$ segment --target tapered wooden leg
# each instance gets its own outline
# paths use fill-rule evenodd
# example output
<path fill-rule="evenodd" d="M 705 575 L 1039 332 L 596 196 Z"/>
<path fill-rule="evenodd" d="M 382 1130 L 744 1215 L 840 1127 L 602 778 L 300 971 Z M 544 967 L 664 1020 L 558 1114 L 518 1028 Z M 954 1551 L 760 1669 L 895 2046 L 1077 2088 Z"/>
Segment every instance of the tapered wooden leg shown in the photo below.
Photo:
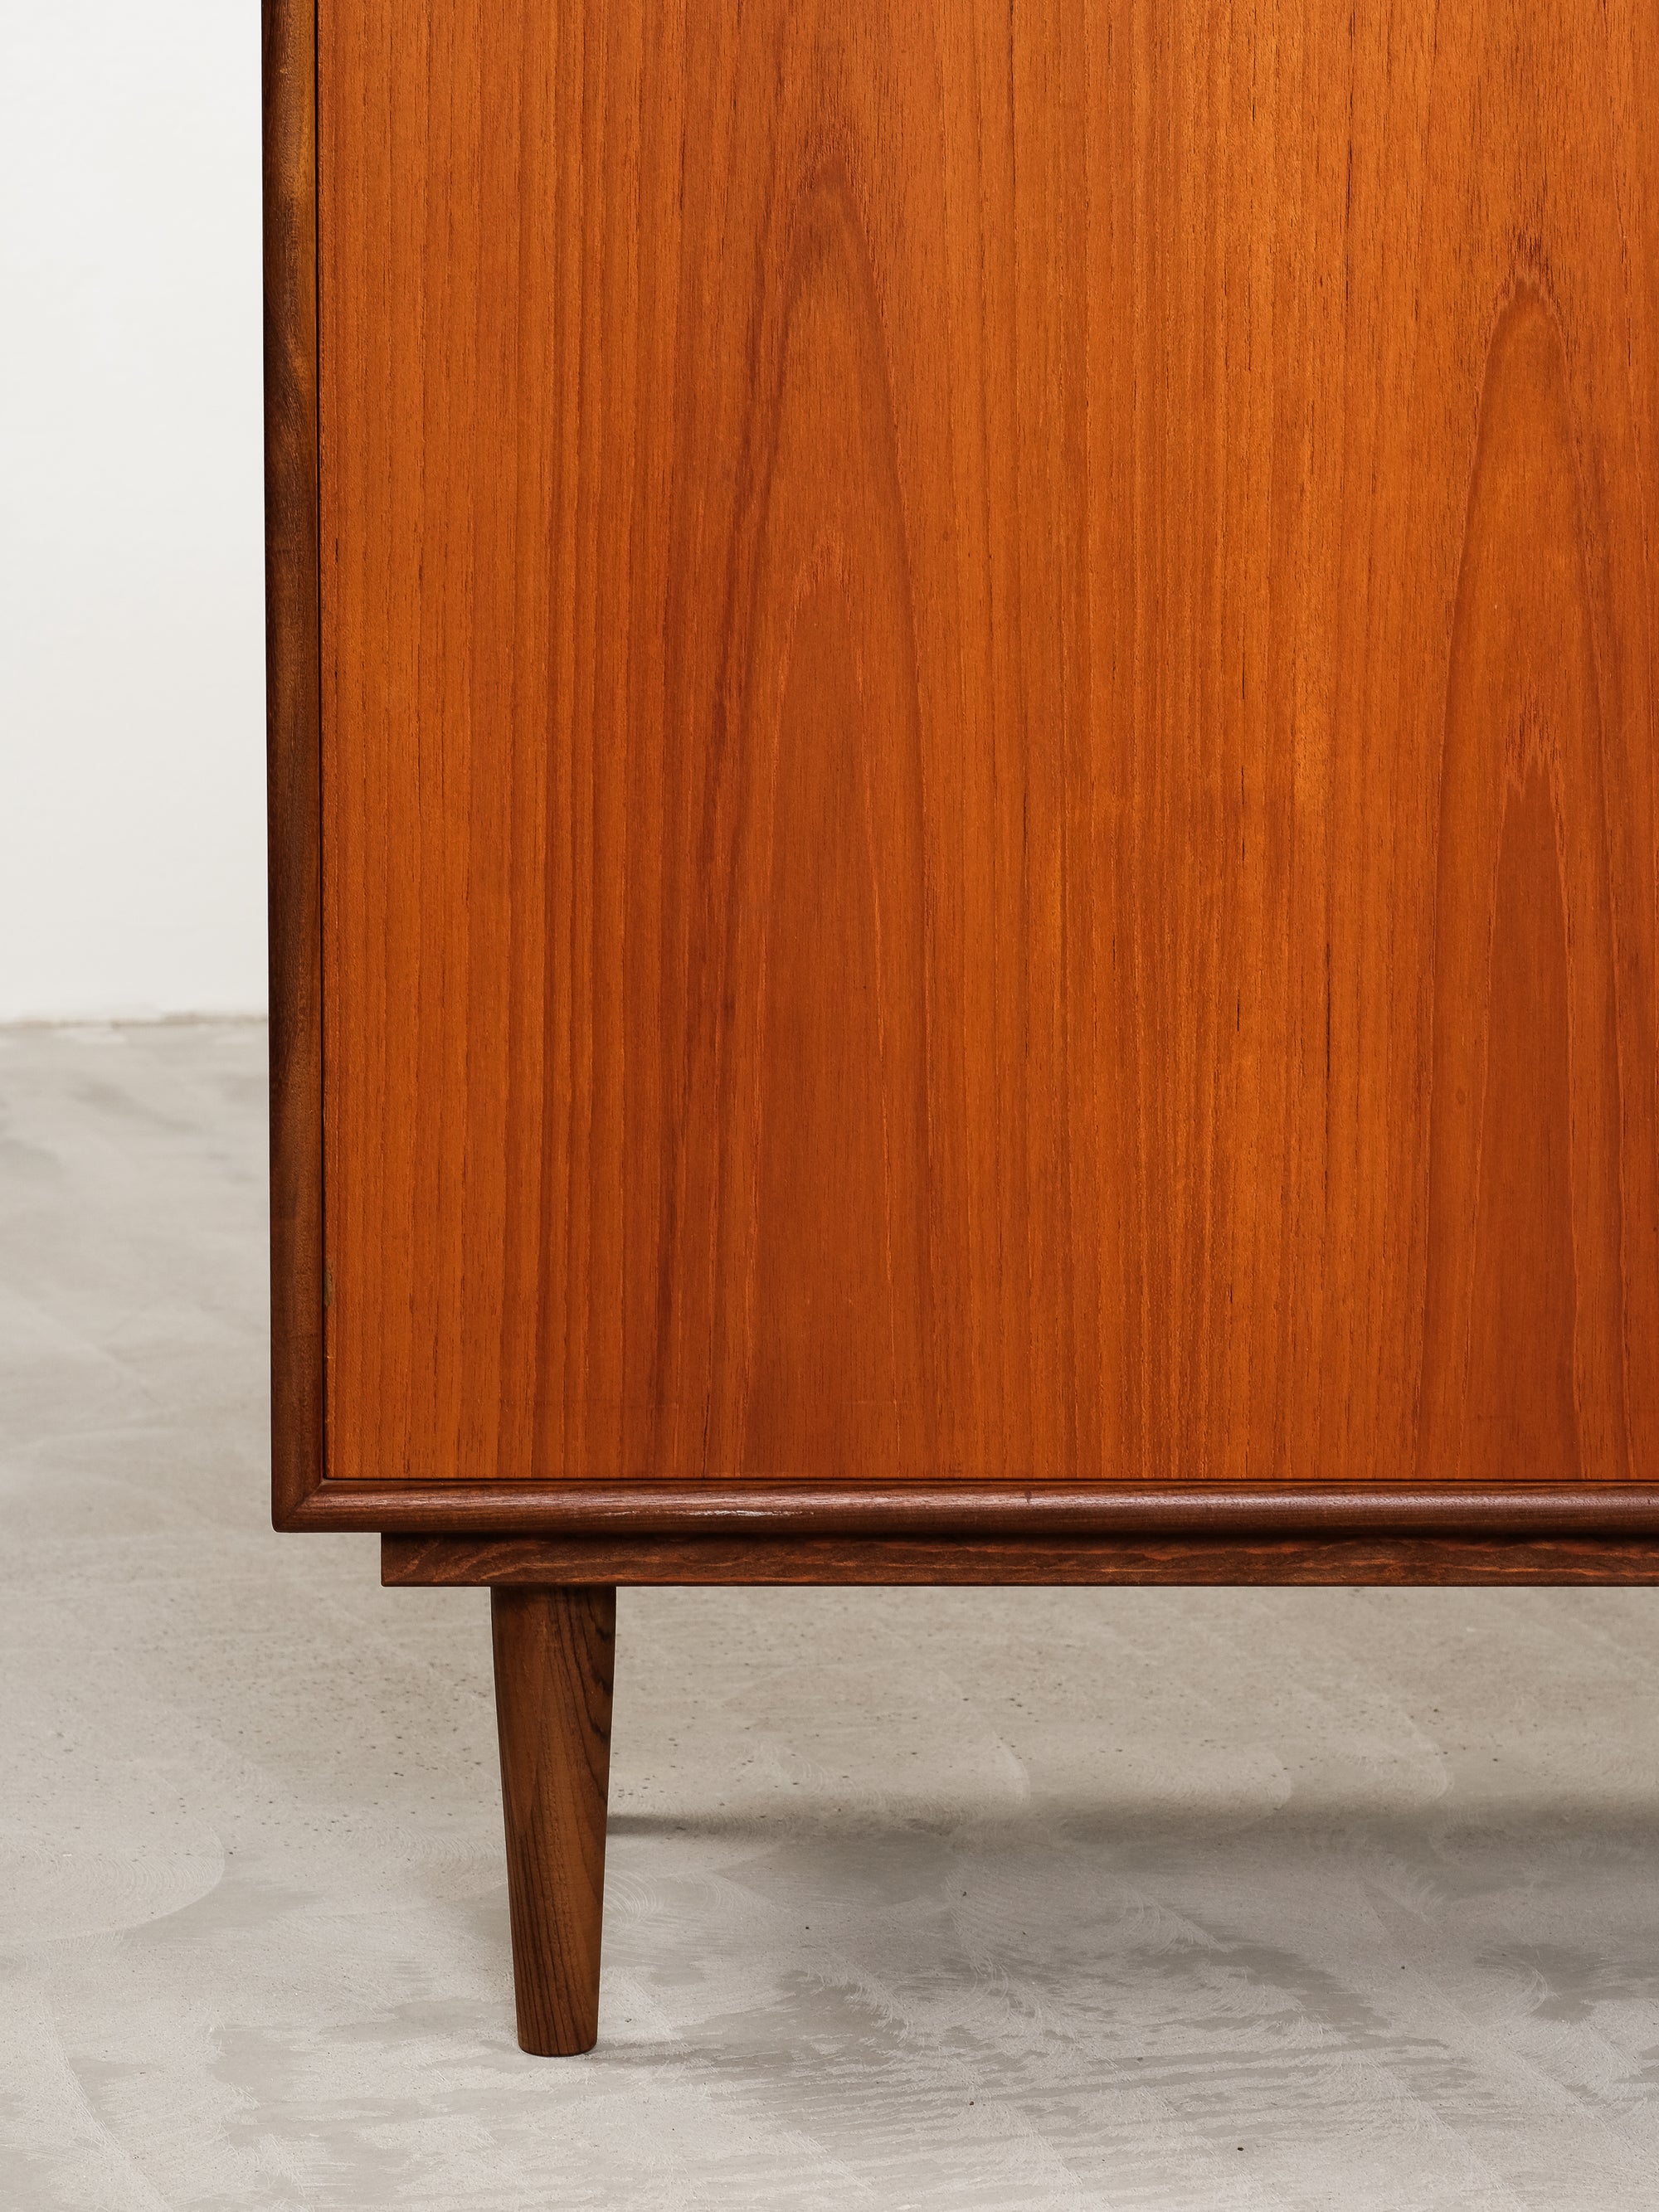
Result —
<path fill-rule="evenodd" d="M 524 2051 L 538 2056 L 575 2055 L 592 2047 L 597 2036 L 615 1618 L 614 1588 L 496 1587 L 491 1593 L 493 1642 L 519 2040 Z"/>

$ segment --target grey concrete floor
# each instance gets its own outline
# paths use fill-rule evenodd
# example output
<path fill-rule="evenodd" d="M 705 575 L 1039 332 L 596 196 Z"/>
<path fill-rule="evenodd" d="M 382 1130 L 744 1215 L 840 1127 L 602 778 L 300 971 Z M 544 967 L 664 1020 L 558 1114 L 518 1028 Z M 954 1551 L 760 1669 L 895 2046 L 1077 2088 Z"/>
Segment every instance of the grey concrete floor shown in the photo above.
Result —
<path fill-rule="evenodd" d="M 1659 1595 L 1644 1591 L 623 1593 L 601 2045 L 585 2060 L 537 2063 L 515 2049 L 483 1595 L 380 1590 L 374 1539 L 274 1536 L 267 1526 L 263 1034 L 250 1025 L 0 1033 L 0 2206 L 137 2212 L 153 2208 L 811 2208 L 1058 2212 L 1062 2209 L 1644 2208 L 1659 2200 Z"/>

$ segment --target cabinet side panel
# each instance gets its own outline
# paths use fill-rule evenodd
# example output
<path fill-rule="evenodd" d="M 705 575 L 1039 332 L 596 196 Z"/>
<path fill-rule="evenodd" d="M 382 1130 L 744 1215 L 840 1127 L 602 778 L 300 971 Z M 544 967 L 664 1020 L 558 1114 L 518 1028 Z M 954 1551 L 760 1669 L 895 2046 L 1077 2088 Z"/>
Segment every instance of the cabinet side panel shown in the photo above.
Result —
<path fill-rule="evenodd" d="M 348 1480 L 1608 1483 L 1659 1475 L 1659 1121 L 1656 1116 L 1655 570 L 1659 531 L 1659 18 L 1644 0 L 319 0 L 324 774 L 331 1473 Z"/>
<path fill-rule="evenodd" d="M 265 484 L 267 653 L 273 1512 L 279 1524 L 290 1520 L 324 1475 L 323 1204 L 318 402 L 317 349 L 317 168 L 314 0 L 265 0 L 263 13 Z"/>

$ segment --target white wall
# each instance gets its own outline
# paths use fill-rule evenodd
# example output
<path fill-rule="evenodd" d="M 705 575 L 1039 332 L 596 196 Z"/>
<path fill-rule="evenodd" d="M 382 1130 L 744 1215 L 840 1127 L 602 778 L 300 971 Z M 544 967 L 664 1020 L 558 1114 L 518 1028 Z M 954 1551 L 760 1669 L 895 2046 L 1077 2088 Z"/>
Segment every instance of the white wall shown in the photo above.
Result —
<path fill-rule="evenodd" d="M 262 1010 L 265 998 L 261 532 L 258 0 L 0 0 L 0 1019 Z"/>

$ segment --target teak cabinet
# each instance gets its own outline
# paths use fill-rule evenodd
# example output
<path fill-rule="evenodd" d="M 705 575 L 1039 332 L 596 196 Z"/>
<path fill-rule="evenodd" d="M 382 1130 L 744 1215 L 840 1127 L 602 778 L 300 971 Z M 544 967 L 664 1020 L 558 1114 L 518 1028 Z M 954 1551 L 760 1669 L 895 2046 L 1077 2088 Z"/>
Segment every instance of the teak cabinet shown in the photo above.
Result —
<path fill-rule="evenodd" d="M 1637 0 L 266 0 L 276 1510 L 282 1527 L 383 1530 L 387 1580 L 492 1583 L 522 2039 L 535 2050 L 583 2048 L 594 2034 L 614 1586 L 655 1581 L 1650 1580 L 1659 1571 L 1659 9 Z"/>

